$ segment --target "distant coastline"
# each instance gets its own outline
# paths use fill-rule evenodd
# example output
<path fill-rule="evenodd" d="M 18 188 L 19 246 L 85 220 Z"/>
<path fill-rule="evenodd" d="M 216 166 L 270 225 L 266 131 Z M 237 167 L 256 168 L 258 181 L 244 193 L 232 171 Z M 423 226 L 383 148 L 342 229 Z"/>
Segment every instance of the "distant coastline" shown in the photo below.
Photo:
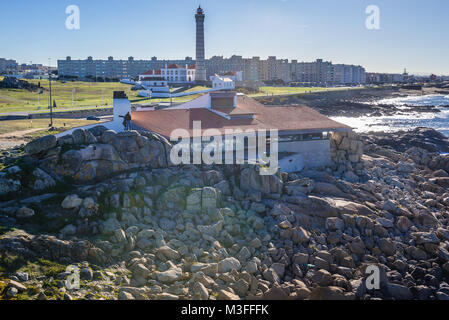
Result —
<path fill-rule="evenodd" d="M 357 132 L 365 133 L 370 132 L 396 132 L 402 130 L 410 130 L 420 127 L 427 127 L 435 129 L 449 137 L 449 90 L 432 87 L 426 88 L 421 91 L 396 88 L 368 88 L 364 89 L 313 93 L 305 95 L 300 95 L 285 97 L 275 97 L 258 99 L 265 104 L 307 105 L 314 108 L 321 113 L 331 117 L 335 120 L 354 127 Z"/>

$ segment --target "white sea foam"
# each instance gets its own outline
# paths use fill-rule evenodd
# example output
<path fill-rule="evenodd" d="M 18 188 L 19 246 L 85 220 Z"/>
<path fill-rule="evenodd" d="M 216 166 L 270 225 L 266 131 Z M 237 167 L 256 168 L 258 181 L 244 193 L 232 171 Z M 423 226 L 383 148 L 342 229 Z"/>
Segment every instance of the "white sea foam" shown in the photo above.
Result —
<path fill-rule="evenodd" d="M 431 127 L 449 136 L 449 108 L 441 108 L 441 113 L 425 113 L 415 112 L 404 115 L 398 115 L 374 117 L 331 117 L 337 121 L 346 124 L 354 128 L 358 132 L 380 131 L 391 132 L 412 129 L 418 127 Z M 378 104 L 385 104 L 394 105 L 399 108 L 407 106 L 449 106 L 449 96 L 441 95 L 428 95 L 426 96 L 415 96 L 395 98 L 383 99 L 376 102 Z"/>

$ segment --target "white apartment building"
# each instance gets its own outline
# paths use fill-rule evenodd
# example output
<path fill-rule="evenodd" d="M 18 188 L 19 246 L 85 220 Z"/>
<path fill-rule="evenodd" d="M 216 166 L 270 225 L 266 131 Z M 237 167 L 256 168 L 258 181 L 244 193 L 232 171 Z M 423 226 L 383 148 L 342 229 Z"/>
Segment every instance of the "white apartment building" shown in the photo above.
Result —
<path fill-rule="evenodd" d="M 193 83 L 195 80 L 195 65 L 188 66 L 182 67 L 176 64 L 172 64 L 170 65 L 165 65 L 165 67 L 159 70 L 149 70 L 143 74 L 139 75 L 139 81 L 142 85 L 149 86 L 166 86 L 169 84 L 175 83 L 179 84 L 186 83 Z"/>
<path fill-rule="evenodd" d="M 333 77 L 330 82 L 333 84 L 349 85 L 354 84 L 362 84 L 366 83 L 366 74 L 365 69 L 360 66 L 348 65 L 341 64 L 333 65 Z"/>
<path fill-rule="evenodd" d="M 245 58 L 235 55 L 229 58 L 225 58 L 221 56 L 215 56 L 205 60 L 207 79 L 217 74 L 224 75 L 229 72 L 242 72 L 242 81 L 251 81 L 256 82 L 281 80 L 285 83 L 293 82 L 306 83 L 314 85 L 352 85 L 365 83 L 365 69 L 361 66 L 337 64 L 319 59 L 313 62 L 299 62 L 295 60 L 279 59 L 275 56 L 271 56 L 264 60 L 259 57 Z M 70 56 L 63 60 L 58 60 L 58 71 L 60 77 L 72 77 L 81 79 L 90 78 L 116 79 L 135 78 L 142 74 L 147 70 L 161 70 L 161 76 L 170 83 L 194 82 L 196 72 L 195 61 L 188 56 L 183 60 L 158 60 L 155 56 L 150 60 L 134 60 L 133 56 L 125 60 L 114 60 L 112 56 L 105 60 L 95 60 L 90 57 L 85 60 L 72 60 Z M 186 69 L 185 65 L 191 66 Z"/>
<path fill-rule="evenodd" d="M 82 79 L 91 78 L 103 79 L 107 78 L 112 79 L 136 78 L 148 70 L 159 70 L 164 68 L 168 65 L 191 65 L 196 62 L 191 57 L 187 57 L 183 60 L 159 60 L 155 57 L 151 58 L 151 60 L 136 60 L 132 57 L 130 57 L 126 60 L 116 60 L 112 57 L 110 57 L 106 60 L 96 60 L 91 57 L 81 60 L 75 60 L 69 56 L 63 60 L 58 60 L 58 73 L 60 77 L 70 77 Z"/>
<path fill-rule="evenodd" d="M 195 81 L 196 67 L 195 65 L 188 66 L 182 67 L 176 64 L 166 65 L 161 71 L 161 76 L 169 82 L 167 83 L 191 83 Z"/>
<path fill-rule="evenodd" d="M 4 58 L 0 58 L 0 72 L 11 71 L 17 71 L 18 67 L 18 63 L 14 60 L 9 60 Z"/>

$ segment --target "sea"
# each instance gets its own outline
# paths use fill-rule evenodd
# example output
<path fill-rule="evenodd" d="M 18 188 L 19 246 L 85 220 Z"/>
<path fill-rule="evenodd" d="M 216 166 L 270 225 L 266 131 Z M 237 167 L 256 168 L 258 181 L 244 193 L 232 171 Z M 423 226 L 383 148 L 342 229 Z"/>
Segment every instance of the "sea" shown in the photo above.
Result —
<path fill-rule="evenodd" d="M 404 106 L 433 106 L 440 107 L 441 113 L 425 113 L 417 112 L 387 116 L 371 117 L 332 117 L 332 119 L 350 126 L 354 128 L 356 132 L 367 132 L 372 131 L 377 132 L 381 131 L 386 132 L 393 132 L 401 130 L 407 130 L 419 127 L 429 127 L 437 130 L 449 137 L 449 107 L 449 95 L 426 95 L 422 96 L 414 96 L 382 99 L 371 103 L 394 105 L 400 108 L 408 109 Z"/>

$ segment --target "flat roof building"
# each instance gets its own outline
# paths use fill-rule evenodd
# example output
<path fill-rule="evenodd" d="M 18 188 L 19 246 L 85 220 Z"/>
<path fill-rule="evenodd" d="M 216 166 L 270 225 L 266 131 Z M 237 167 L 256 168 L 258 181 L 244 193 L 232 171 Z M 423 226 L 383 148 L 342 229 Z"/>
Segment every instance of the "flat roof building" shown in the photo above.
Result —
<path fill-rule="evenodd" d="M 351 127 L 335 121 L 306 106 L 265 106 L 253 99 L 232 91 L 220 91 L 207 94 L 189 102 L 175 107 L 158 110 L 140 110 L 132 112 L 132 126 L 136 129 L 151 131 L 170 139 L 173 133 L 182 131 L 185 136 L 180 138 L 194 139 L 200 137 L 207 140 L 220 134 L 224 145 L 230 130 L 234 132 L 240 132 L 244 135 L 248 130 L 258 136 L 260 130 L 267 132 L 271 130 L 277 130 L 279 165 L 285 172 L 293 172 L 305 166 L 312 167 L 320 167 L 332 165 L 330 138 L 331 133 L 352 131 Z M 249 153 L 245 144 L 243 154 Z M 200 123 L 200 130 L 196 127 Z M 213 135 L 210 129 L 214 129 Z"/>

